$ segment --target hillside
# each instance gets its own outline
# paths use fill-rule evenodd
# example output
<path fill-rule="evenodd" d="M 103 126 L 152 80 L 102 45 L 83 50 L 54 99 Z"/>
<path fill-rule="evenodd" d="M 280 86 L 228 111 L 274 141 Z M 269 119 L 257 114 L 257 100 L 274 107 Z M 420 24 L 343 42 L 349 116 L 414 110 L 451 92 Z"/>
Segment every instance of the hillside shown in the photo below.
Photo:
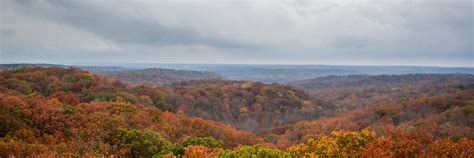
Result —
<path fill-rule="evenodd" d="M 250 133 L 236 130 L 231 127 L 220 123 L 199 118 L 190 118 L 173 114 L 169 112 L 164 112 L 151 106 L 160 101 L 160 96 L 166 90 L 148 87 L 142 88 L 132 88 L 118 81 L 101 78 L 88 72 L 77 69 L 49 68 L 26 68 L 12 71 L 0 72 L 0 135 L 3 143 L 18 140 L 22 140 L 14 144 L 0 144 L 0 151 L 9 150 L 5 147 L 23 147 L 25 153 L 31 153 L 48 150 L 48 148 L 61 148 L 61 152 L 95 151 L 95 148 L 101 148 L 101 152 L 120 155 L 122 151 L 130 150 L 124 146 L 127 142 L 120 143 L 120 139 L 131 139 L 117 135 L 124 132 L 133 132 L 153 136 L 149 139 L 161 142 L 154 147 L 161 148 L 170 142 L 176 142 L 191 136 L 202 137 L 208 136 L 224 141 L 227 148 L 243 144 L 253 144 L 263 140 Z M 139 95 L 133 93 L 140 90 Z M 66 142 L 73 141 L 73 144 Z"/>
<path fill-rule="evenodd" d="M 225 79 L 220 75 L 212 72 L 200 71 L 178 70 L 167 69 L 153 68 L 147 69 L 128 70 L 122 71 L 97 71 L 98 74 L 114 79 L 124 82 L 132 84 L 141 84 L 160 85 L 169 84 L 175 82 L 179 82 L 187 80 L 195 80 L 218 79 Z"/>
<path fill-rule="evenodd" d="M 231 125 L 238 129 L 260 133 L 282 125 L 290 124 L 302 120 L 306 120 L 315 119 L 321 116 L 327 107 L 333 107 L 333 104 L 319 100 L 308 95 L 304 92 L 288 86 L 276 84 L 265 84 L 257 82 L 245 81 L 204 80 L 206 81 L 190 81 L 172 84 L 174 93 L 167 96 L 166 101 L 167 105 L 165 109 L 181 114 L 185 114 L 188 116 L 196 116 L 217 121 Z M 331 113 L 330 110 L 325 112 Z"/>
<path fill-rule="evenodd" d="M 294 82 L 288 84 L 302 89 L 314 96 L 320 98 L 339 104 L 339 111 L 347 111 L 353 109 L 365 107 L 388 101 L 398 101 L 406 99 L 452 93 L 474 88 L 474 75 L 466 74 L 408 74 L 404 75 L 361 75 L 339 76 L 329 76 Z"/>
<path fill-rule="evenodd" d="M 113 82 L 123 89 L 112 89 L 101 92 L 79 91 L 82 101 L 90 101 L 96 100 L 105 101 L 114 101 L 119 97 L 127 99 L 130 103 L 137 103 L 147 106 L 156 107 L 164 111 L 168 111 L 187 116 L 196 117 L 212 120 L 231 125 L 235 128 L 242 130 L 260 133 L 267 132 L 273 128 L 303 120 L 315 119 L 325 114 L 333 114 L 335 105 L 312 97 L 299 90 L 293 88 L 289 86 L 274 84 L 265 84 L 256 82 L 244 81 L 225 81 L 216 76 L 217 79 L 199 80 L 195 77 L 209 77 L 206 72 L 189 71 L 158 69 L 146 69 L 140 70 L 107 72 L 106 75 L 93 76 L 100 79 L 111 76 L 122 77 L 129 79 L 133 79 L 136 84 L 128 85 L 125 83 L 115 81 Z M 7 76 L 5 76 L 5 86 L 15 89 L 19 88 L 26 93 L 35 92 L 31 88 L 30 81 L 12 80 Z M 174 83 L 165 87 L 155 87 L 143 85 L 144 80 L 163 81 L 170 82 L 173 80 L 185 79 L 185 75 L 192 76 L 195 80 L 188 80 Z M 41 80 L 50 80 L 45 78 L 50 75 L 44 73 L 42 68 L 34 68 L 18 69 L 12 72 L 30 71 L 41 74 L 41 76 L 34 76 Z M 82 84 L 93 84 L 88 80 L 80 80 Z M 63 85 L 63 83 L 55 83 L 52 85 Z M 73 76 L 66 76 L 65 80 Z M 50 84 L 50 82 L 46 82 L 42 84 Z M 46 86 L 41 89 L 49 89 Z M 59 88 L 56 88 L 49 91 L 54 91 Z M 63 70 L 59 67 L 54 69 Z M 28 87 L 25 89 L 20 87 Z"/>
<path fill-rule="evenodd" d="M 391 101 L 361 109 L 338 113 L 331 118 L 335 105 L 321 100 L 291 86 L 245 81 L 211 80 L 194 80 L 175 83 L 162 87 L 127 84 L 117 80 L 105 78 L 77 68 L 62 68 L 58 67 L 44 68 L 36 67 L 18 69 L 0 72 L 0 156 L 31 157 L 103 157 L 107 156 L 132 157 L 267 157 L 308 157 L 317 155 L 324 157 L 371 157 L 419 157 L 433 156 L 470 157 L 474 156 L 473 125 L 474 91 L 459 89 L 459 92 L 422 97 L 415 97 L 400 101 Z"/>
<path fill-rule="evenodd" d="M 340 113 L 333 117 L 322 118 L 318 120 L 310 121 L 304 121 L 288 126 L 273 130 L 274 134 L 280 135 L 278 142 L 281 144 L 291 144 L 297 142 L 303 142 L 309 138 L 315 137 L 320 133 L 324 133 L 328 134 L 334 131 L 359 131 L 365 128 L 369 128 L 382 135 L 386 135 L 391 133 L 387 131 L 420 131 L 437 139 L 450 137 L 454 139 L 463 137 L 474 138 L 474 90 L 467 90 L 462 92 L 425 97 L 408 99 L 403 101 L 395 102 L 388 102 L 367 108 Z"/>

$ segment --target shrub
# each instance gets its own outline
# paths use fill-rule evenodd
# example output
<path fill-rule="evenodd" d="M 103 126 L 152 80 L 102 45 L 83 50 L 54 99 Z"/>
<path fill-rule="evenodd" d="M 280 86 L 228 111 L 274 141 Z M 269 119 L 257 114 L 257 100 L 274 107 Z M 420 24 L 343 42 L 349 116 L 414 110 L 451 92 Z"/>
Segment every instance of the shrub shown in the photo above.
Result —
<path fill-rule="evenodd" d="M 462 110 L 464 114 L 469 115 L 469 114 L 473 114 L 474 112 L 474 101 L 470 101 L 467 105 L 464 106 Z"/>
<path fill-rule="evenodd" d="M 276 149 L 273 149 L 259 145 L 255 146 L 243 146 L 233 150 L 227 150 L 221 151 L 217 157 L 222 158 L 254 158 L 252 157 L 261 158 L 291 158 L 296 156 L 290 153 L 281 151 Z"/>
<path fill-rule="evenodd" d="M 177 144 L 171 145 L 166 146 L 160 153 L 159 155 L 156 155 L 157 157 L 171 153 L 176 156 L 182 156 L 185 152 L 186 147 L 191 146 L 201 146 L 209 148 L 220 148 L 223 146 L 223 142 L 221 141 L 215 140 L 214 138 L 210 137 L 190 137 L 192 138 L 188 138 Z"/>

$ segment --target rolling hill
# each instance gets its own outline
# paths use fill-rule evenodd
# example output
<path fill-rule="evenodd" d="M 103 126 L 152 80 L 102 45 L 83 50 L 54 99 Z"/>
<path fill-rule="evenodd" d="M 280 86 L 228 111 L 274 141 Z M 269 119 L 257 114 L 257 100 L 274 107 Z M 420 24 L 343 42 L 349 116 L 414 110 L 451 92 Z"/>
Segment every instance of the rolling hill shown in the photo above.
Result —
<path fill-rule="evenodd" d="M 195 116 L 213 120 L 228 124 L 238 129 L 259 133 L 265 132 L 273 128 L 303 120 L 308 120 L 315 119 L 324 114 L 326 107 L 334 107 L 332 103 L 323 101 L 308 95 L 304 92 L 286 85 L 274 84 L 266 84 L 258 82 L 244 81 L 204 80 L 202 81 L 188 81 L 172 84 L 173 92 L 166 96 L 166 109 L 181 114 L 185 114 L 188 116 Z M 331 113 L 330 110 L 325 112 Z"/>
<path fill-rule="evenodd" d="M 468 74 L 407 74 L 403 75 L 360 75 L 338 76 L 329 76 L 293 82 L 288 84 L 302 89 L 314 96 L 322 99 L 336 103 L 339 105 L 339 111 L 345 111 L 365 107 L 388 101 L 397 101 L 406 99 L 459 92 L 474 88 L 474 75 Z"/>
<path fill-rule="evenodd" d="M 280 144 L 303 142 L 310 138 L 315 137 L 319 134 L 324 133 L 328 134 L 334 131 L 359 131 L 365 128 L 369 128 L 382 135 L 387 135 L 392 131 L 422 131 L 426 134 L 438 138 L 452 138 L 454 139 L 463 137 L 474 138 L 474 90 L 461 91 L 461 92 L 409 99 L 401 101 L 390 101 L 375 105 L 370 107 L 339 113 L 334 116 L 311 121 L 302 121 L 273 131 L 275 134 L 280 136 L 278 140 Z"/>
<path fill-rule="evenodd" d="M 134 84 L 141 84 L 160 85 L 169 84 L 175 82 L 179 82 L 189 80 L 196 80 L 219 79 L 226 79 L 218 74 L 211 72 L 200 71 L 178 70 L 167 69 L 151 68 L 148 69 L 129 70 L 121 71 L 101 71 L 96 73 L 110 78 L 122 81 L 127 83 Z"/>

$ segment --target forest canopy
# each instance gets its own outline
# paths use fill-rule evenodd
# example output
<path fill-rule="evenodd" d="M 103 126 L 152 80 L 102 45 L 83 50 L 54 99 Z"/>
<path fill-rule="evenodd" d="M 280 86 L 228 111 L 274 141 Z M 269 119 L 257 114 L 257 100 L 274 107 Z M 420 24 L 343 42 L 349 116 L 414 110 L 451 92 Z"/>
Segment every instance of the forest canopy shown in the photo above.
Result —
<path fill-rule="evenodd" d="M 307 156 L 338 157 L 416 157 L 420 156 L 467 157 L 474 156 L 474 133 L 472 129 L 474 124 L 474 90 L 468 86 L 440 93 L 434 88 L 425 89 L 433 95 L 419 95 L 397 100 L 382 100 L 376 104 L 345 112 L 336 112 L 340 104 L 325 100 L 304 91 L 285 85 L 243 81 L 207 80 L 178 82 L 167 86 L 132 85 L 98 75 L 76 68 L 24 68 L 0 72 L 0 157 L 63 156 L 83 156 L 168 157 L 299 157 Z M 423 90 L 415 89 L 410 92 L 416 94 L 427 93 Z M 458 85 L 473 84 L 459 80 Z"/>

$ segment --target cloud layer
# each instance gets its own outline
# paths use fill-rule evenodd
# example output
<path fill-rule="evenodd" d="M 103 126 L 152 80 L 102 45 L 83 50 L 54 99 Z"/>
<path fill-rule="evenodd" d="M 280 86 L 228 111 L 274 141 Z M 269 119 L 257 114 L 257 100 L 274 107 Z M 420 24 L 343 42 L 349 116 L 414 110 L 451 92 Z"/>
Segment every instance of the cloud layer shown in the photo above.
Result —
<path fill-rule="evenodd" d="M 124 0 L 78 1 L 46 0 L 0 0 L 0 8 L 0 62 L 6 63 L 13 62 L 79 63 L 110 62 L 220 63 L 307 64 L 353 64 L 376 65 L 428 65 L 451 66 L 473 66 L 473 5 L 471 0 L 363 0 L 357 1 L 335 0 L 267 0 L 223 0 L 200 1 L 196 0 L 161 0 L 157 1 L 145 0 L 128 1 Z"/>

